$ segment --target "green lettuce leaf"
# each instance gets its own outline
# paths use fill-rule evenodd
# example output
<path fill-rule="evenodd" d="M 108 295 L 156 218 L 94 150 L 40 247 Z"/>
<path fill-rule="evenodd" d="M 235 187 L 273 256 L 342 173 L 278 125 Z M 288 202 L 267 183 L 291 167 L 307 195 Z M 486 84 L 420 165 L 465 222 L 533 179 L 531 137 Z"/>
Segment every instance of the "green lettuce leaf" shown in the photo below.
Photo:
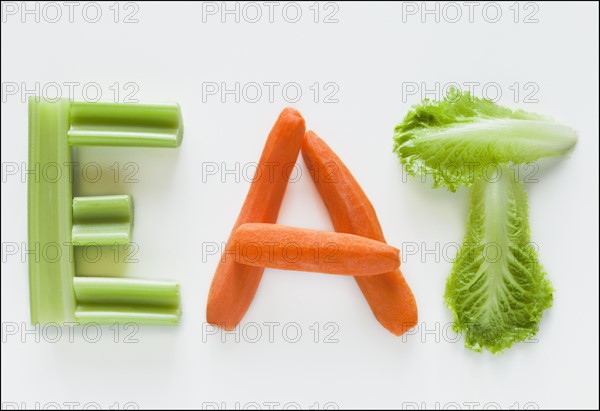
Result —
<path fill-rule="evenodd" d="M 454 317 L 454 330 L 459 333 L 465 331 L 465 347 L 478 351 L 484 348 L 493 353 L 499 352 L 515 343 L 529 339 L 536 334 L 543 311 L 552 305 L 553 289 L 538 261 L 537 253 L 530 243 L 527 199 L 523 184 L 515 178 L 515 173 L 509 166 L 497 166 L 493 177 L 476 181 L 471 190 L 471 204 L 467 230 L 462 247 L 456 258 L 446 285 L 445 300 Z"/>
<path fill-rule="evenodd" d="M 400 158 L 409 174 L 421 176 L 432 175 L 435 187 L 442 185 L 454 192 L 460 185 L 469 187 L 479 178 L 493 172 L 491 165 L 502 163 L 528 163 L 543 157 L 563 156 L 572 150 L 578 137 L 575 131 L 548 118 L 520 110 L 513 110 L 498 105 L 488 100 L 471 96 L 468 92 L 462 93 L 455 89 L 450 89 L 443 101 L 424 100 L 409 111 L 401 123 L 395 127 L 394 150 Z"/>

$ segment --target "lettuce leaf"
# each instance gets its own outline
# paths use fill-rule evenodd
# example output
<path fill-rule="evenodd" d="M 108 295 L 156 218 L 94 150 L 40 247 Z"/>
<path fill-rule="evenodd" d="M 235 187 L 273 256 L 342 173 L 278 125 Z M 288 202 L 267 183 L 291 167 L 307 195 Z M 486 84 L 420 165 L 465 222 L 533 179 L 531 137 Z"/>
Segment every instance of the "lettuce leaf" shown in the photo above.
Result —
<path fill-rule="evenodd" d="M 471 189 L 471 203 L 467 229 L 463 245 L 457 256 L 446 285 L 445 300 L 454 317 L 454 330 L 459 333 L 465 331 L 465 347 L 478 351 L 484 348 L 493 353 L 498 353 L 515 343 L 529 339 L 536 334 L 543 311 L 552 305 L 553 289 L 538 261 L 537 253 L 530 243 L 527 198 L 522 182 L 516 180 L 514 171 L 508 165 L 500 165 L 490 178 L 477 180 Z"/>
<path fill-rule="evenodd" d="M 454 192 L 460 185 L 469 187 L 478 179 L 494 171 L 492 165 L 511 162 L 516 163 L 528 163 L 543 157 L 563 156 L 571 151 L 576 143 L 577 135 L 575 131 L 548 118 L 521 110 L 513 110 L 498 105 L 488 100 L 471 96 L 468 92 L 462 93 L 455 89 L 450 89 L 443 101 L 424 100 L 409 111 L 401 123 L 395 127 L 394 149 L 410 175 L 433 175 L 434 187 L 443 186 Z"/>

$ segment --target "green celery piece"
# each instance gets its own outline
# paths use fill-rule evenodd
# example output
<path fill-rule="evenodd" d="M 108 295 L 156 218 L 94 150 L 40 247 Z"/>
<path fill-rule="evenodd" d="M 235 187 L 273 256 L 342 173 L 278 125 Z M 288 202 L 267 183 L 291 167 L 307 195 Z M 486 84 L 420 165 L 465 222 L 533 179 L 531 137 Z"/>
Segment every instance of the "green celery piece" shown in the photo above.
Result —
<path fill-rule="evenodd" d="M 529 339 L 537 333 L 543 311 L 552 305 L 553 288 L 538 260 L 537 253 L 530 243 L 527 197 L 522 182 L 516 180 L 514 171 L 505 164 L 498 168 L 497 174 L 488 180 L 480 179 L 471 188 L 471 205 L 466 233 L 462 247 L 456 258 L 446 284 L 445 299 L 454 316 L 454 331 L 465 332 L 465 346 L 479 352 L 484 348 L 493 353 L 498 353 L 515 343 Z"/>
<path fill-rule="evenodd" d="M 75 318 L 78 323 L 83 324 L 95 323 L 96 324 L 125 324 L 134 323 L 140 325 L 177 325 L 181 316 L 181 311 L 177 308 L 130 306 L 78 305 L 75 311 Z"/>
<path fill-rule="evenodd" d="M 177 103 L 165 104 L 139 103 L 133 104 L 102 102 L 71 102 L 71 121 L 68 133 L 68 141 L 70 145 L 105 146 L 160 147 L 172 148 L 177 147 L 181 144 L 183 133 L 183 123 L 180 107 Z"/>
<path fill-rule="evenodd" d="M 131 195 L 112 195 L 106 196 L 74 197 L 73 202 L 73 216 L 72 241 L 76 246 L 95 245 L 128 244 L 132 239 L 133 216 L 133 201 Z"/>
<path fill-rule="evenodd" d="M 71 149 L 67 143 L 66 138 L 69 125 L 69 102 L 66 98 L 53 103 L 34 97 L 30 97 L 28 103 L 29 115 L 29 149 L 28 168 L 37 171 L 28 177 L 28 249 L 37 251 L 29 256 L 30 317 L 33 324 L 62 323 L 72 321 L 75 308 L 75 296 L 73 288 L 74 268 L 71 238 L 72 210 L 72 180 Z"/>
<path fill-rule="evenodd" d="M 78 304 L 117 305 L 121 304 L 128 306 L 140 305 L 141 306 L 171 308 L 178 308 L 180 301 L 179 285 L 176 282 L 127 278 L 101 277 L 74 277 L 74 288 Z"/>
<path fill-rule="evenodd" d="M 28 181 L 28 247 L 36 252 L 29 260 L 31 320 L 33 324 L 71 321 L 104 323 L 125 322 L 159 325 L 176 325 L 181 314 L 179 308 L 179 286 L 174 283 L 127 279 L 78 279 L 74 277 L 73 245 L 99 245 L 128 244 L 131 238 L 133 219 L 132 200 L 130 196 L 72 197 L 72 176 L 71 145 L 84 145 L 155 147 L 178 147 L 182 142 L 183 126 L 179 104 L 132 104 L 69 102 L 66 98 L 55 102 L 40 101 L 33 96 L 29 101 L 29 168 L 38 171 Z"/>

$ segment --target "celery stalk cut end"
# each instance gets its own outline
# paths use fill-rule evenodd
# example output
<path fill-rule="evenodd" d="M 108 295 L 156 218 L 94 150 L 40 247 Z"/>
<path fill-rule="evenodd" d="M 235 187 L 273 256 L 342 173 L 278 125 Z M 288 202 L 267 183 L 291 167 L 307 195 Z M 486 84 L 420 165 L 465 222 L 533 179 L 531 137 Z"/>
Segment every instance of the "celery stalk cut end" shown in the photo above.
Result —
<path fill-rule="evenodd" d="M 73 216 L 72 239 L 75 246 L 102 245 L 127 244 L 131 242 L 133 226 L 133 201 L 131 195 L 110 195 L 108 196 L 77 197 L 73 198 Z"/>

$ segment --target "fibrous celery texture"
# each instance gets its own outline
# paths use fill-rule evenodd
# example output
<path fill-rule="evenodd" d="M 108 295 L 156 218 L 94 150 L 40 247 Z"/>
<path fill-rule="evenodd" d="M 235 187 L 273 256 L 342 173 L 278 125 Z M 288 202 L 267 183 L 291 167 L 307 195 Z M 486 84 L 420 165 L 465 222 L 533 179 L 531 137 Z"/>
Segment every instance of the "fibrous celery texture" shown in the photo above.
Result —
<path fill-rule="evenodd" d="M 32 323 L 64 322 L 72 321 L 76 303 L 73 288 L 74 266 L 71 260 L 73 255 L 71 239 L 72 209 L 71 149 L 65 141 L 69 126 L 69 101 L 64 99 L 57 102 L 37 101 L 32 97 L 29 101 L 29 151 L 28 168 L 37 171 L 28 178 L 28 248 L 37 251 L 29 257 L 30 314 Z"/>
<path fill-rule="evenodd" d="M 74 282 L 75 292 L 78 304 L 75 314 L 76 320 L 83 323 L 96 322 L 94 323 L 134 322 L 139 324 L 156 325 L 176 325 L 181 314 L 179 307 L 180 294 L 178 284 L 174 282 L 126 278 L 82 277 L 75 277 Z"/>
<path fill-rule="evenodd" d="M 78 305 L 75 312 L 75 319 L 78 323 L 83 324 L 93 323 L 100 324 L 111 324 L 118 323 L 123 324 L 134 323 L 140 325 L 177 325 L 181 315 L 179 308 L 147 307 L 136 307 L 113 305 L 104 306 L 90 305 Z"/>
<path fill-rule="evenodd" d="M 133 201 L 131 195 L 112 195 L 106 196 L 74 197 L 73 202 L 73 217 L 72 240 L 75 245 L 97 245 L 128 244 L 131 240 L 133 221 Z"/>
<path fill-rule="evenodd" d="M 176 282 L 126 278 L 94 277 L 75 277 L 74 284 L 75 293 L 78 303 L 92 305 L 92 304 L 101 305 L 119 304 L 123 305 L 132 304 L 143 306 L 154 307 L 177 308 L 179 305 L 179 286 Z"/>
<path fill-rule="evenodd" d="M 28 180 L 28 247 L 38 251 L 29 260 L 30 303 L 32 324 L 61 323 L 73 321 L 105 323 L 134 322 L 139 324 L 176 325 L 181 313 L 179 309 L 179 286 L 172 282 L 119 278 L 76 278 L 72 246 L 127 244 L 131 241 L 133 221 L 133 201 L 130 195 L 116 195 L 72 198 L 72 145 L 130 146 L 145 147 L 176 147 L 181 144 L 183 129 L 180 110 L 178 104 L 129 104 L 74 102 L 63 99 L 53 103 L 33 96 L 29 101 L 29 166 L 38 172 Z"/>
<path fill-rule="evenodd" d="M 180 109 L 178 104 L 138 104 L 74 102 L 71 105 L 71 120 L 68 135 L 69 145 L 115 146 L 158 147 L 174 148 L 181 144 L 183 133 L 183 129 Z"/>

